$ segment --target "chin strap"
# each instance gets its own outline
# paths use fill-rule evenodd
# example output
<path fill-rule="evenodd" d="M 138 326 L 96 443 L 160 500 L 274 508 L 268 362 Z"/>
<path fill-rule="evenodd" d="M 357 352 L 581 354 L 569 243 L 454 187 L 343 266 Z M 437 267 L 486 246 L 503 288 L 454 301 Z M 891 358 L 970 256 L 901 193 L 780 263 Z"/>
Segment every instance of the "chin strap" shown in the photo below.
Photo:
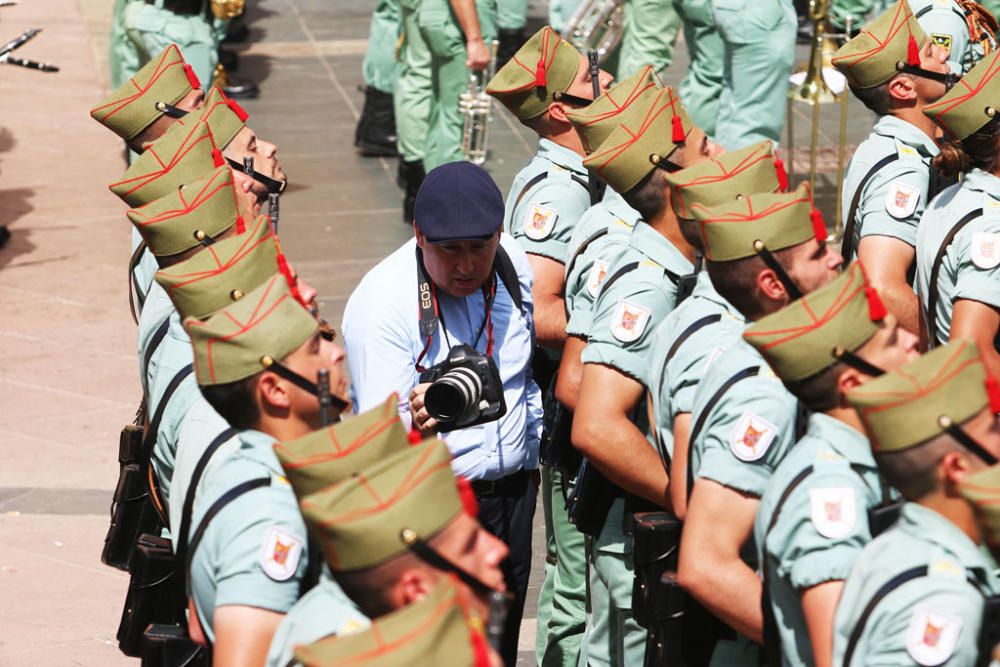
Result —
<path fill-rule="evenodd" d="M 878 377 L 885 374 L 884 370 L 865 360 L 852 352 L 841 346 L 835 346 L 832 351 L 833 357 L 851 367 L 872 377 Z"/>
<path fill-rule="evenodd" d="M 779 278 L 789 296 L 790 302 L 799 299 L 803 296 L 801 291 L 785 270 L 761 240 L 755 240 L 753 244 L 754 251 L 759 255 L 764 262 Z"/>
<path fill-rule="evenodd" d="M 945 85 L 946 90 L 951 90 L 961 77 L 953 72 L 945 73 L 934 72 L 906 62 L 900 61 L 895 64 L 897 72 L 918 76 L 939 82 Z"/>
<path fill-rule="evenodd" d="M 278 181 L 267 176 L 255 170 L 252 157 L 243 157 L 243 165 L 231 158 L 225 157 L 232 169 L 245 173 L 250 176 L 256 181 L 264 185 L 269 193 L 280 193 L 284 191 L 287 185 L 287 181 Z"/>
<path fill-rule="evenodd" d="M 318 384 L 310 381 L 304 377 L 268 356 L 263 356 L 261 362 L 267 371 L 271 371 L 295 385 L 320 399 L 322 405 L 324 398 L 321 396 Z M 342 411 L 348 409 L 350 404 L 342 399 L 329 393 L 328 389 L 326 395 L 329 401 L 329 405 L 333 406 Z"/>
<path fill-rule="evenodd" d="M 988 465 L 994 465 L 998 463 L 997 458 L 987 450 L 970 435 L 950 418 L 943 415 L 938 418 L 938 425 L 958 442 Z"/>

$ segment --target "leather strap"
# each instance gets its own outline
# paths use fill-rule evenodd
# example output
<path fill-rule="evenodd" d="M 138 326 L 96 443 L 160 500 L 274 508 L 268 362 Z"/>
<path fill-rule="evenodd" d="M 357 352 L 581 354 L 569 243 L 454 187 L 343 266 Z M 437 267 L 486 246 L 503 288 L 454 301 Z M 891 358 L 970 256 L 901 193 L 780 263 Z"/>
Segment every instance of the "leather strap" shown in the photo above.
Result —
<path fill-rule="evenodd" d="M 899 159 L 898 152 L 886 156 L 873 165 L 869 171 L 863 176 L 856 189 L 850 205 L 842 238 L 842 248 L 841 252 L 845 262 L 850 262 L 855 251 L 854 242 L 854 234 L 856 213 L 865 187 L 870 179 L 881 169 L 892 162 Z"/>
<path fill-rule="evenodd" d="M 938 346 L 937 333 L 937 317 L 936 312 L 937 302 L 939 298 L 938 279 L 941 265 L 948 248 L 959 231 L 970 222 L 983 214 L 983 209 L 979 208 L 971 211 L 958 221 L 949 231 L 943 240 L 933 261 L 928 283 L 928 300 L 925 318 L 928 334 L 928 344 L 931 349 Z"/>
<path fill-rule="evenodd" d="M 166 408 L 171 398 L 184 379 L 193 372 L 193 365 L 189 364 L 177 371 L 164 391 L 151 420 L 142 443 L 142 454 L 139 462 L 149 480 L 150 492 L 154 500 L 153 504 L 164 526 L 169 527 L 169 517 L 163 509 L 165 505 L 159 497 L 159 490 L 154 478 L 153 469 L 150 461 L 157 438 L 159 426 Z"/>
<path fill-rule="evenodd" d="M 215 501 L 202 518 L 201 522 L 189 542 L 185 571 L 190 572 L 190 564 L 207 528 L 215 516 L 230 503 L 242 495 L 258 488 L 269 487 L 272 479 L 268 477 L 257 478 L 246 481 L 232 488 Z"/>
<path fill-rule="evenodd" d="M 156 350 L 164 338 L 168 330 L 170 318 L 168 315 L 160 324 L 154 333 L 147 347 L 141 363 L 141 371 L 145 386 L 148 376 L 148 371 L 151 360 Z"/>
<path fill-rule="evenodd" d="M 128 266 L 129 282 L 129 303 L 130 309 L 134 322 L 138 325 L 138 314 L 144 306 L 145 300 L 147 295 L 142 292 L 141 287 L 135 274 L 135 270 L 140 262 L 147 245 L 145 241 L 141 241 L 138 245 L 130 258 Z M 138 310 L 136 307 L 136 302 L 138 302 Z"/>

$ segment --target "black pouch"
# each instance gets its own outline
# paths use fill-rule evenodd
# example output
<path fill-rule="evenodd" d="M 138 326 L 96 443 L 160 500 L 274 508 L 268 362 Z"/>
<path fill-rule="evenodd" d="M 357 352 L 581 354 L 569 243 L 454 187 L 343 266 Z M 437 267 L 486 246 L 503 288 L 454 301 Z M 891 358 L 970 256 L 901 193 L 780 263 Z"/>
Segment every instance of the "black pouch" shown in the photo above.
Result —
<path fill-rule="evenodd" d="M 131 571 L 131 565 L 138 537 L 143 534 L 158 534 L 163 526 L 150 497 L 148 481 L 140 463 L 129 462 L 122 466 L 112 502 L 110 523 L 105 539 L 101 557 L 103 563 L 124 571 Z"/>
<path fill-rule="evenodd" d="M 616 498 L 621 496 L 620 490 L 584 458 L 579 468 L 573 488 L 567 501 L 569 521 L 574 524 L 580 532 L 593 537 L 599 536 L 602 530 L 611 506 Z"/>
<path fill-rule="evenodd" d="M 573 413 L 555 399 L 551 419 L 547 419 L 549 427 L 544 431 L 540 452 L 540 460 L 545 464 L 560 470 L 569 475 L 576 474 L 582 462 L 583 457 L 572 444 L 571 437 Z"/>
<path fill-rule="evenodd" d="M 903 501 L 898 501 L 893 503 L 881 504 L 868 510 L 868 518 L 870 531 L 873 537 L 876 537 L 892 526 L 899 519 Z"/>
<path fill-rule="evenodd" d="M 632 602 L 633 617 L 642 627 L 652 630 L 665 612 L 659 605 L 663 604 L 664 595 L 654 595 L 660 588 L 661 577 L 668 571 L 676 572 L 682 523 L 673 515 L 666 511 L 636 513 L 633 515 L 634 545 L 633 549 L 634 571 Z"/>
<path fill-rule="evenodd" d="M 117 636 L 120 650 L 126 655 L 138 658 L 142 653 L 143 634 L 150 624 L 172 624 L 184 621 L 184 610 L 179 608 L 178 602 L 182 597 L 177 588 L 176 566 L 170 539 L 148 534 L 141 534 L 136 543 L 131 577 Z"/>
<path fill-rule="evenodd" d="M 644 667 L 687 667 L 683 654 L 684 640 L 684 618 L 688 597 L 685 591 L 677 584 L 675 571 L 671 570 L 666 572 L 656 581 L 651 583 L 650 596 L 654 601 L 653 606 L 657 615 L 647 636 Z"/>
<path fill-rule="evenodd" d="M 211 652 L 209 648 L 198 645 L 190 639 L 186 630 L 179 625 L 167 624 L 152 624 L 145 630 L 142 648 L 141 663 L 142 667 L 211 667 Z"/>
<path fill-rule="evenodd" d="M 989 664 L 996 648 L 1000 642 L 1000 595 L 985 597 L 984 602 L 983 618 L 979 641 L 979 665 L 985 665 Z"/>

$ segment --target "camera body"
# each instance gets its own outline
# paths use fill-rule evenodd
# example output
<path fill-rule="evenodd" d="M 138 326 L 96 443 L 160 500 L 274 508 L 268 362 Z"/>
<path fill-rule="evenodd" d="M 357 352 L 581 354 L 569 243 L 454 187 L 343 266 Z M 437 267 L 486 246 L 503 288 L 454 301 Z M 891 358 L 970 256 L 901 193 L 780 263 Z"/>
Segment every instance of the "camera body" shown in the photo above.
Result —
<path fill-rule="evenodd" d="M 506 408 L 501 377 L 498 368 L 491 357 L 480 353 L 469 345 L 462 344 L 451 347 L 445 360 L 421 373 L 419 380 L 423 383 L 432 382 L 425 395 L 425 405 L 429 414 L 437 420 L 439 432 L 446 432 L 497 420 L 506 413 Z"/>

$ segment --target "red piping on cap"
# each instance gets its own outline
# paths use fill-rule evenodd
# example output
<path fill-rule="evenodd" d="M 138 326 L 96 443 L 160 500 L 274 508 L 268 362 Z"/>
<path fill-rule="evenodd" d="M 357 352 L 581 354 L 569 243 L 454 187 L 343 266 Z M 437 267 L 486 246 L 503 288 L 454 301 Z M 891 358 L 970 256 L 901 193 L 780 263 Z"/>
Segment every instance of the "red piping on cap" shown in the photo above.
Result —
<path fill-rule="evenodd" d="M 908 43 L 907 58 L 907 62 L 909 66 L 919 67 L 921 66 L 920 57 L 920 50 L 912 34 L 910 34 Z"/>
<path fill-rule="evenodd" d="M 818 242 L 824 242 L 828 236 L 825 223 L 821 213 L 818 209 L 813 208 L 810 215 L 815 235 Z"/>
<path fill-rule="evenodd" d="M 459 494 L 460 500 L 466 513 L 473 518 L 478 517 L 479 506 L 473 489 L 469 480 L 461 476 L 456 476 L 456 486 Z"/>
<path fill-rule="evenodd" d="M 190 84 L 193 89 L 201 89 L 201 84 L 191 65 L 185 63 L 183 66 L 184 71 L 188 80 Z"/>
<path fill-rule="evenodd" d="M 236 114 L 240 122 L 244 122 L 249 118 L 249 114 L 233 99 L 227 99 L 226 103 L 229 108 Z"/>
<path fill-rule="evenodd" d="M 681 143 L 685 141 L 685 133 L 680 116 L 675 114 L 672 118 L 672 143 Z"/>
<path fill-rule="evenodd" d="M 870 286 L 866 286 L 865 292 L 868 303 L 870 321 L 877 322 L 883 320 L 887 315 L 887 311 L 876 290 Z"/>
<path fill-rule="evenodd" d="M 774 156 L 774 166 L 779 186 L 781 192 L 787 191 L 788 187 L 788 177 L 783 162 L 776 153 Z"/>
<path fill-rule="evenodd" d="M 289 288 L 291 296 L 297 300 L 304 307 L 309 307 L 303 300 L 296 281 L 292 275 L 286 259 L 283 253 L 279 252 L 277 256 L 277 260 L 279 271 L 285 278 Z"/>
<path fill-rule="evenodd" d="M 991 412 L 996 413 L 1000 412 L 1000 382 L 995 378 L 989 375 L 985 380 L 984 384 L 988 395 Z"/>
<path fill-rule="evenodd" d="M 212 150 L 212 156 L 215 168 L 222 167 L 225 162 L 221 152 L 217 147 Z"/>

